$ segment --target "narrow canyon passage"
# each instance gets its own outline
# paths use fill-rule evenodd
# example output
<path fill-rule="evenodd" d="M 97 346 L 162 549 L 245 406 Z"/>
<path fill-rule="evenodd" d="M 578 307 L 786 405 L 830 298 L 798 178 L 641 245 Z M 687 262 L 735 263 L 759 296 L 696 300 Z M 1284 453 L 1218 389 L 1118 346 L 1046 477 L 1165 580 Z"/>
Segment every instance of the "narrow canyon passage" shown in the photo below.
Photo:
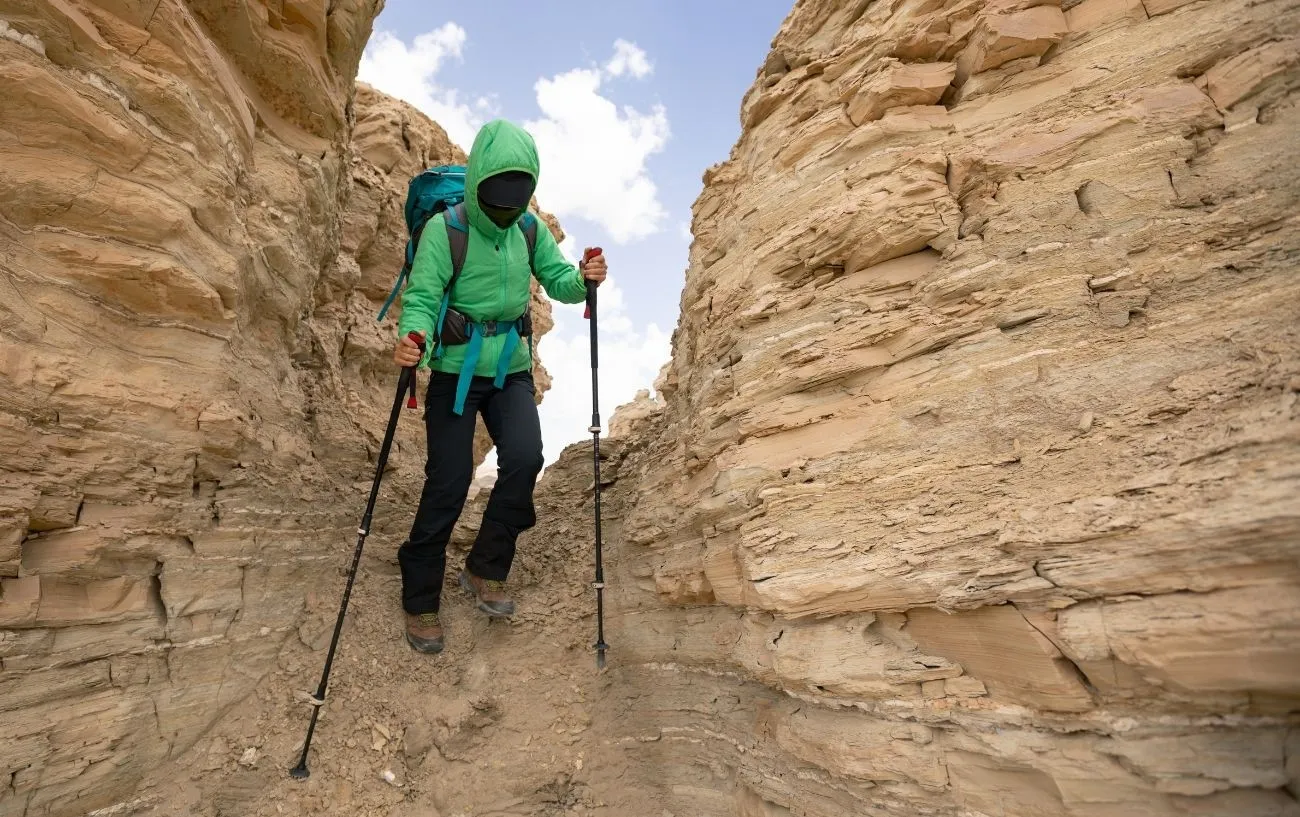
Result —
<path fill-rule="evenodd" d="M 613 412 L 602 444 L 610 667 L 595 671 L 590 443 L 568 448 L 538 485 L 538 526 L 525 536 L 511 584 L 521 608 L 514 622 L 486 622 L 449 582 L 447 653 L 421 657 L 402 643 L 396 555 L 421 486 L 424 439 L 418 414 L 403 416 L 304 783 L 287 778 L 303 733 L 394 387 L 392 318 L 375 322 L 407 240 L 401 207 L 413 172 L 466 157 L 426 115 L 354 80 L 378 2 L 0 0 L 0 448 L 0 817 L 351 815 L 358 817 L 585 815 L 608 817 L 1292 817 L 1300 814 L 1300 228 L 1300 4 L 1286 0 L 799 0 L 738 107 L 743 130 L 727 159 L 705 171 L 672 357 L 649 394 Z M 551 305 L 534 289 L 542 401 Z M 449 564 L 457 567 L 473 527 L 460 527 Z M 461 520 L 477 524 L 481 491 Z"/>

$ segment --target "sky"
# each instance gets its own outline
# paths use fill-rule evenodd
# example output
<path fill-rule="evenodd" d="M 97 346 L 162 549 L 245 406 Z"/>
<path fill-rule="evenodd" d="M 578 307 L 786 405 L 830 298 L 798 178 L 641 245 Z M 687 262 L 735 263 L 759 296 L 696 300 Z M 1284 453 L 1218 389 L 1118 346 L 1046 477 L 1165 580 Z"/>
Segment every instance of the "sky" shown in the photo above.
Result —
<path fill-rule="evenodd" d="M 639 389 L 649 389 L 670 354 L 670 336 L 676 325 L 690 239 L 690 207 L 702 189 L 702 172 L 725 159 L 739 135 L 739 108 L 793 0 L 555 0 L 547 2 L 430 3 L 426 0 L 387 0 L 364 52 L 357 79 L 416 106 L 445 128 L 452 140 L 468 152 L 478 126 L 495 117 L 507 118 L 530 131 L 538 145 L 542 169 L 537 194 L 540 207 L 558 217 L 567 237 L 561 248 L 575 261 L 586 246 L 603 248 L 610 272 L 598 295 L 599 407 L 604 430 L 618 405 L 631 401 Z M 589 328 L 581 307 L 552 302 L 556 327 L 538 342 L 538 354 L 553 381 L 540 406 L 545 462 L 550 465 L 568 444 L 588 439 L 592 407 Z M 495 469 L 493 455 L 479 473 Z"/>

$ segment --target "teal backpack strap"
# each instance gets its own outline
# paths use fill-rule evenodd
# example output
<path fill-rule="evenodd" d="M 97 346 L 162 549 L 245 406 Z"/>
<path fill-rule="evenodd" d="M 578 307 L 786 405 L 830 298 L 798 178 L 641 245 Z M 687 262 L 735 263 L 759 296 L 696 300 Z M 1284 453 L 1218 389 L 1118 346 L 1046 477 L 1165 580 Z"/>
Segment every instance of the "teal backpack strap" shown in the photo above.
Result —
<path fill-rule="evenodd" d="M 496 375 L 494 381 L 495 388 L 503 388 L 510 361 L 520 340 L 519 330 L 519 320 L 512 322 L 510 330 L 506 337 L 502 350 L 498 358 Z"/>
<path fill-rule="evenodd" d="M 483 337 L 476 322 L 467 322 L 469 334 L 469 340 L 464 361 L 458 376 L 456 393 L 453 411 L 456 415 L 463 415 L 464 405 L 471 382 L 472 377 L 482 350 Z"/>
<path fill-rule="evenodd" d="M 376 321 L 382 321 L 386 313 L 398 296 L 403 286 L 409 275 L 409 267 L 404 267 L 401 271 L 393 288 L 384 303 L 377 317 Z"/>

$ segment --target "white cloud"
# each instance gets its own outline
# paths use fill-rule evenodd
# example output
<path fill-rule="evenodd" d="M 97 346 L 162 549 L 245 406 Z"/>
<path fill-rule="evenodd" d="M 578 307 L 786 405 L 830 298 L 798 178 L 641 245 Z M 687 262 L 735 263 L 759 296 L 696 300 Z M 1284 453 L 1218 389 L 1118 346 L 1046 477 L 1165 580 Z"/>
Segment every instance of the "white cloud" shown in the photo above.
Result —
<path fill-rule="evenodd" d="M 592 439 L 588 429 L 592 408 L 589 322 L 582 318 L 584 306 L 553 303 L 555 327 L 538 342 L 538 355 L 551 377 L 553 385 L 545 394 L 539 408 L 547 464 L 551 464 L 568 444 Z M 662 365 L 669 359 L 671 337 L 654 323 L 641 325 L 628 313 L 622 292 L 611 274 L 598 290 L 597 308 L 599 407 L 603 437 L 618 405 L 631 401 L 638 390 L 650 388 Z"/>
<path fill-rule="evenodd" d="M 573 234 L 566 232 L 565 237 L 558 245 L 563 255 L 572 263 L 576 265 L 579 262 L 582 251 L 578 248 L 576 240 Z"/>
<path fill-rule="evenodd" d="M 468 151 L 479 127 L 493 115 L 495 107 L 490 99 L 482 97 L 467 102 L 456 90 L 441 87 L 435 79 L 446 59 L 461 59 L 467 36 L 465 29 L 450 21 L 436 29 L 418 35 L 409 47 L 397 37 L 386 31 L 375 31 L 362 56 L 357 78 L 383 92 L 412 104 L 444 128 L 453 142 Z"/>
<path fill-rule="evenodd" d="M 580 217 L 600 226 L 616 244 L 636 240 L 660 231 L 667 215 L 647 168 L 647 159 L 663 150 L 671 134 L 666 108 L 655 104 L 647 113 L 630 106 L 619 106 L 601 93 L 602 72 L 594 69 L 576 69 L 538 81 L 534 87 L 542 118 L 523 122 L 537 142 L 543 170 L 537 196 L 544 206 L 562 220 Z M 643 76 L 651 69 L 642 51 L 620 40 L 606 70 Z"/>
<path fill-rule="evenodd" d="M 653 72 L 653 68 L 645 51 L 640 48 L 635 44 L 618 38 L 615 42 L 615 55 L 605 64 L 605 72 L 614 77 L 620 77 L 629 72 L 634 78 L 643 78 Z"/>

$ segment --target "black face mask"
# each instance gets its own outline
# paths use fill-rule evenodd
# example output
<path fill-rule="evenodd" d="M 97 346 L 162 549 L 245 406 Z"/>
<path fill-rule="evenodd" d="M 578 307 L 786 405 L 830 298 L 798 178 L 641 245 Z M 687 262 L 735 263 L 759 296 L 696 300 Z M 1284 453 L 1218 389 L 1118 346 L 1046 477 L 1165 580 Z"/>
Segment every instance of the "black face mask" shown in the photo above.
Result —
<path fill-rule="evenodd" d="M 485 178 L 478 186 L 478 203 L 486 215 L 496 224 L 501 227 L 509 226 L 527 207 L 535 187 L 535 181 L 531 175 L 518 171 L 508 171 Z"/>

